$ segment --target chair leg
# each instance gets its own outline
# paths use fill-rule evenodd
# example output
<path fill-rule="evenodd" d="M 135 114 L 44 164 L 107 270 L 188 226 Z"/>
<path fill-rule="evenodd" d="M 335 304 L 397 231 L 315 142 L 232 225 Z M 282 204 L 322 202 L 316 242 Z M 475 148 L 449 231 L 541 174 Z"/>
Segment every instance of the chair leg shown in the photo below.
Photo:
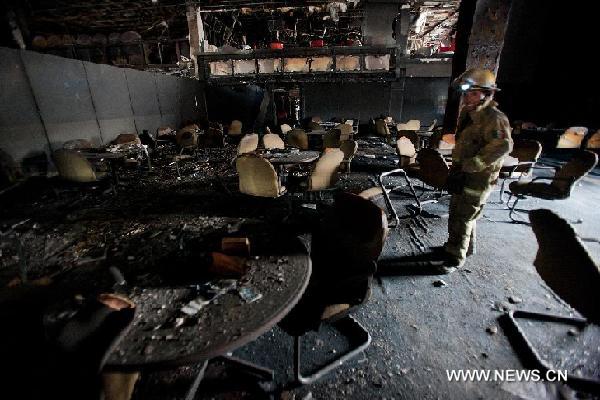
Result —
<path fill-rule="evenodd" d="M 504 178 L 502 181 L 500 190 L 499 195 L 499 201 L 502 205 L 503 201 L 503 197 L 506 180 L 509 178 Z"/>
<path fill-rule="evenodd" d="M 513 203 L 512 207 L 509 206 L 510 211 L 509 212 L 509 217 L 513 223 L 522 224 L 528 224 L 527 222 L 516 219 L 516 218 L 512 215 L 516 213 L 516 211 L 515 209 L 518 202 L 520 198 L 517 196 L 515 196 L 515 200 Z"/>
<path fill-rule="evenodd" d="M 252 374 L 264 380 L 270 381 L 274 381 L 274 371 L 270 369 L 251 362 L 228 354 L 228 355 L 217 357 L 222 361 L 235 365 L 238 369 L 242 369 L 244 371 Z"/>
<path fill-rule="evenodd" d="M 193 400 L 195 396 L 199 386 L 203 378 L 208 364 L 208 360 L 203 363 L 199 372 L 198 373 L 186 395 L 185 400 Z"/>
<path fill-rule="evenodd" d="M 584 328 L 589 323 L 585 319 L 521 310 L 512 310 L 506 314 L 508 320 L 513 333 L 517 340 L 520 347 L 530 359 L 530 361 L 536 364 L 536 368 L 544 375 L 548 370 L 559 371 L 559 367 L 551 365 L 543 359 L 528 338 L 520 325 L 518 324 L 517 319 L 535 320 L 537 321 L 563 323 L 574 325 L 580 328 Z M 575 389 L 591 393 L 598 393 L 600 390 L 600 380 L 574 375 L 567 373 L 567 375 L 565 383 Z"/>
<path fill-rule="evenodd" d="M 311 384 L 336 368 L 340 367 L 345 362 L 354 357 L 366 349 L 369 345 L 371 341 L 371 336 L 362 325 L 351 316 L 348 316 L 338 321 L 340 332 L 345 336 L 351 340 L 356 340 L 360 343 L 347 352 L 330 362 L 318 368 L 309 375 L 303 375 L 301 367 L 301 336 L 295 336 L 294 363 L 294 371 L 296 383 L 304 385 Z"/>

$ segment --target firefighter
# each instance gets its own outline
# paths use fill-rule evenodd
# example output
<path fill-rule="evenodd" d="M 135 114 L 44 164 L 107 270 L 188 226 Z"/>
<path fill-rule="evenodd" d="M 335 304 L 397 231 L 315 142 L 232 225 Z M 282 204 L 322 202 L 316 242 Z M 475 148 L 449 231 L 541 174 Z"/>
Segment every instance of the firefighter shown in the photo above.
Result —
<path fill-rule="evenodd" d="M 485 203 L 498 177 L 504 158 L 512 149 L 511 128 L 506 115 L 496 108 L 497 104 L 493 99 L 495 92 L 499 90 L 496 85 L 495 76 L 490 70 L 474 68 L 466 71 L 453 82 L 453 86 L 462 93 L 461 106 L 456 133 L 456 143 L 452 155 L 452 165 L 448 180 L 448 190 L 452 194 L 449 210 L 448 230 L 449 236 L 443 248 L 443 262 L 440 273 L 449 273 L 462 266 L 468 254 L 473 253 L 475 242 L 475 225 L 482 212 Z"/>

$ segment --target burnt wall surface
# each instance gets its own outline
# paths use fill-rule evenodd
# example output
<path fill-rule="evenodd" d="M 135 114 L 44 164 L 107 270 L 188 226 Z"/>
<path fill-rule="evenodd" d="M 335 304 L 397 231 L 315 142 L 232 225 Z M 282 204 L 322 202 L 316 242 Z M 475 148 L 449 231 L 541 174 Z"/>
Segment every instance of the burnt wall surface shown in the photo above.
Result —
<path fill-rule="evenodd" d="M 600 127 L 600 80 L 594 54 L 597 50 L 591 38 L 597 37 L 597 23 L 592 20 L 596 14 L 592 8 L 594 2 L 578 1 L 569 2 L 568 6 L 558 2 L 550 2 L 542 0 L 513 0 L 498 72 L 498 84 L 502 89 L 497 96 L 502 108 L 512 120 L 525 120 L 534 122 L 539 125 L 553 124 L 558 127 L 577 126 Z"/>
<path fill-rule="evenodd" d="M 43 152 L 48 153 L 61 147 L 65 141 L 76 139 L 87 139 L 98 145 L 107 144 L 121 133 L 136 132 L 140 133 L 145 129 L 153 132 L 160 126 L 166 125 L 176 128 L 185 120 L 197 120 L 203 116 L 200 83 L 195 80 L 90 63 L 27 51 L 0 48 L 0 147 L 18 161 Z"/>
<path fill-rule="evenodd" d="M 264 89 L 256 85 L 236 85 L 234 86 L 207 86 L 206 91 L 208 114 L 209 119 L 226 123 L 236 119 L 241 121 L 243 125 L 243 132 L 251 131 L 254 126 L 264 94 Z"/>
<path fill-rule="evenodd" d="M 406 78 L 406 80 L 389 83 L 323 83 L 305 84 L 303 88 L 304 116 L 320 116 L 324 121 L 336 117 L 340 118 L 357 119 L 364 121 L 382 115 L 391 115 L 395 120 L 405 122 L 411 119 L 420 119 L 423 125 L 427 125 L 434 119 L 441 123 L 446 103 L 449 78 Z"/>

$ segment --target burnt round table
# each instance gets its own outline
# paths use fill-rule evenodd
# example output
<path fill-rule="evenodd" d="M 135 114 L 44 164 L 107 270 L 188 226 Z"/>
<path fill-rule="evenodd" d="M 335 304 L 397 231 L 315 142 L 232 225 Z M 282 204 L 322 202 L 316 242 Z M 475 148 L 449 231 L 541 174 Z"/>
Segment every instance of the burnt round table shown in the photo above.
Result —
<path fill-rule="evenodd" d="M 304 150 L 306 151 L 293 152 L 289 151 L 278 153 L 272 153 L 263 155 L 271 164 L 276 165 L 292 165 L 299 164 L 310 163 L 318 159 L 321 153 L 317 151 Z"/>
<path fill-rule="evenodd" d="M 307 286 L 312 271 L 309 254 L 299 252 L 294 254 L 253 256 L 248 262 L 249 270 L 237 283 L 237 289 L 231 290 L 208 304 L 185 323 L 177 327 L 177 319 L 185 316 L 181 310 L 194 296 L 194 287 L 158 288 L 134 288 L 129 296 L 137 305 L 135 318 L 130 329 L 110 355 L 104 369 L 110 371 L 138 371 L 167 368 L 202 362 L 228 353 L 252 341 L 269 330 L 285 316 L 299 300 Z M 242 299 L 240 288 L 247 288 L 259 298 L 252 301 Z"/>

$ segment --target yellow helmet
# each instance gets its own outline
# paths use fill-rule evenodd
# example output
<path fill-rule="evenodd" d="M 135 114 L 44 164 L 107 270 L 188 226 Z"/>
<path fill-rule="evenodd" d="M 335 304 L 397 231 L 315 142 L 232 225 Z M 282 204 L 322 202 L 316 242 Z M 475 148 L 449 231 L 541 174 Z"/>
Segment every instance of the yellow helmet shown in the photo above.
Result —
<path fill-rule="evenodd" d="M 476 90 L 486 90 L 497 91 L 501 90 L 496 85 L 496 77 L 490 70 L 479 68 L 471 68 L 464 72 L 454 80 L 453 85 L 457 90 L 463 91 Z"/>

